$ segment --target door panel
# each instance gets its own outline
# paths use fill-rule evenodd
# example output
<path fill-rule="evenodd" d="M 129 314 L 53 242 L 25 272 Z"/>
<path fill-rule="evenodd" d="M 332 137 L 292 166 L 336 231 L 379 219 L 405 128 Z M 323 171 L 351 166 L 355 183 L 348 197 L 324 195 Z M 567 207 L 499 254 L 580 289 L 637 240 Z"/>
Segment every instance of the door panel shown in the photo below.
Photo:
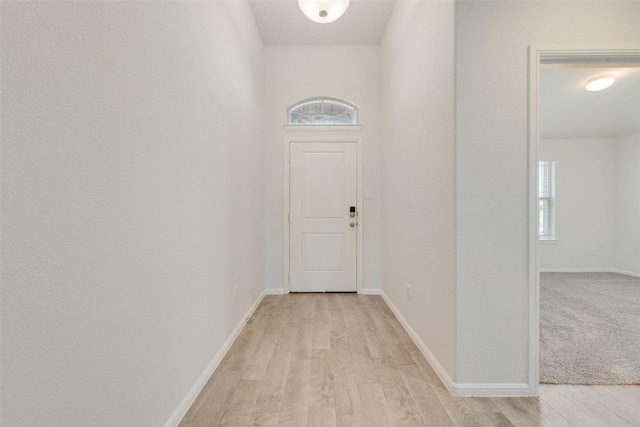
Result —
<path fill-rule="evenodd" d="M 303 266 L 303 271 L 344 271 L 344 247 L 345 243 L 343 234 L 319 233 L 303 233 L 303 244 L 302 248 Z"/>
<path fill-rule="evenodd" d="M 344 203 L 344 170 L 345 164 L 344 153 L 306 152 L 302 154 L 303 167 L 302 171 L 304 180 L 302 189 L 304 200 L 304 219 L 342 218 Z"/>
<path fill-rule="evenodd" d="M 349 217 L 350 207 L 356 206 L 357 196 L 357 159 L 355 143 L 290 143 L 290 292 L 356 291 L 357 231 L 357 217 Z"/>

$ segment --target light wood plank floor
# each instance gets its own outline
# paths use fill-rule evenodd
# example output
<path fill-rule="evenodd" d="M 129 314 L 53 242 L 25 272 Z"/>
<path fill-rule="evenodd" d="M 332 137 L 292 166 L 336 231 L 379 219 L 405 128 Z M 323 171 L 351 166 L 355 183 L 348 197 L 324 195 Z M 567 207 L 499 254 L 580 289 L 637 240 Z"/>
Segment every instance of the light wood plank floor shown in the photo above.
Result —
<path fill-rule="evenodd" d="M 451 396 L 381 297 L 350 294 L 290 294 L 265 298 L 185 416 L 180 427 L 218 426 L 342 426 L 346 427 L 359 426 L 559 426 L 640 426 L 640 386 L 541 386 L 540 397 L 508 398 L 458 398 Z"/>

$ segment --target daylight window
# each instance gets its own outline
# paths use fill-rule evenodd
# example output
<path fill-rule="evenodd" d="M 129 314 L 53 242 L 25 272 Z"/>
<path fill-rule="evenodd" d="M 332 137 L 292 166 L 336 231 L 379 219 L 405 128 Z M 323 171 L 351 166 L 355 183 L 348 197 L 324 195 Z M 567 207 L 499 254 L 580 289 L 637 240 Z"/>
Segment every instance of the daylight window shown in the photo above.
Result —
<path fill-rule="evenodd" d="M 358 123 L 358 107 L 346 101 L 333 98 L 324 97 L 318 98 L 307 99 L 290 106 L 288 110 L 288 123 L 292 125 L 350 125 Z"/>
<path fill-rule="evenodd" d="M 542 240 L 555 240 L 555 185 L 556 161 L 539 161 L 538 174 L 538 183 L 539 237 Z"/>

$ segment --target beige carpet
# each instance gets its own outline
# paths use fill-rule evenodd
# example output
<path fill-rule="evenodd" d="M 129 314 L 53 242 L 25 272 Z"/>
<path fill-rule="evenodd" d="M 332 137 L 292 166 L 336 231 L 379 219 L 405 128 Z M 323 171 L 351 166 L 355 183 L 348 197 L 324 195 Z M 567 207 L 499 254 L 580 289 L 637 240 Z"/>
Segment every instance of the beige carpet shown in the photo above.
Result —
<path fill-rule="evenodd" d="M 640 278 L 613 273 L 541 273 L 540 282 L 540 382 L 555 384 L 640 384 Z"/>

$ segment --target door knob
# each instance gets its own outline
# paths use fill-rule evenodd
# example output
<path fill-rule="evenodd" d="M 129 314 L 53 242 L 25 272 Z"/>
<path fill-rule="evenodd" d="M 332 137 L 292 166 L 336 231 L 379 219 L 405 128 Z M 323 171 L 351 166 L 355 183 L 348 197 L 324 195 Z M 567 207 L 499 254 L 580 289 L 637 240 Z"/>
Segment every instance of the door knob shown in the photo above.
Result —
<path fill-rule="evenodd" d="M 353 227 L 351 228 L 355 227 L 356 224 L 353 222 L 352 221 L 349 225 L 351 226 L 349 227 Z"/>

